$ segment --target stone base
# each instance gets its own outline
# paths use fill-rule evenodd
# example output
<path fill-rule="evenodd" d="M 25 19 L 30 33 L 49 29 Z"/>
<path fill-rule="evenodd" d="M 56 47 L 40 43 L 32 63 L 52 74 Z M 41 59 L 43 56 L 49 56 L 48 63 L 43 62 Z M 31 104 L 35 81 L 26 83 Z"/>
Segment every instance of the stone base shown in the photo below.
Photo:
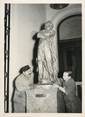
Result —
<path fill-rule="evenodd" d="M 57 111 L 57 88 L 56 88 L 51 85 L 35 85 L 33 89 L 26 91 L 27 97 L 27 112 L 30 113 L 30 112 L 33 113 L 56 113 Z"/>

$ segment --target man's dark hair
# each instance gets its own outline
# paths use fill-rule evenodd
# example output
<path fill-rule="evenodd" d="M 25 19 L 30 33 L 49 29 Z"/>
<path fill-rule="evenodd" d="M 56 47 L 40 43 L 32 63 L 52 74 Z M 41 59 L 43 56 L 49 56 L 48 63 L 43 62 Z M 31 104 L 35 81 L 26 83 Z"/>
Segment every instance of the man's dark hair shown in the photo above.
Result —
<path fill-rule="evenodd" d="M 72 77 L 72 71 L 68 71 L 67 73 L 69 74 L 67 75 Z"/>
<path fill-rule="evenodd" d="M 19 71 L 20 75 L 21 74 L 31 68 L 30 67 L 29 65 L 25 65 L 27 66 L 23 66 Z"/>
<path fill-rule="evenodd" d="M 63 72 L 59 72 L 58 74 L 58 78 L 62 78 L 63 76 Z"/>

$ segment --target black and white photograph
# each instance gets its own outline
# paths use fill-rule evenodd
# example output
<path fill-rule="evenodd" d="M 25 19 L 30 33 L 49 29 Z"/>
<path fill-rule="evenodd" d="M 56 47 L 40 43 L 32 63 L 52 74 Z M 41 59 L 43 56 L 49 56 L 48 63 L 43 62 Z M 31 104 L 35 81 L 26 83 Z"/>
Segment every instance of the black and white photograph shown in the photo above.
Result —
<path fill-rule="evenodd" d="M 82 40 L 82 3 L 68 3 L 30 3 L 32 4 L 26 3 L 5 3 L 4 6 L 4 98 L 4 113 L 78 113 L 82 114 L 82 103 L 83 105 L 82 96 Z"/>

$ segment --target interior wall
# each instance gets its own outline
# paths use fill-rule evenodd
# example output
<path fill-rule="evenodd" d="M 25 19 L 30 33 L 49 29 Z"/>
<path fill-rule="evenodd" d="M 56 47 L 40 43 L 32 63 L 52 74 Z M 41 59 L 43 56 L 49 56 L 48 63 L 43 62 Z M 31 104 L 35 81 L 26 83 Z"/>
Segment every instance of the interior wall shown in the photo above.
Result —
<path fill-rule="evenodd" d="M 11 33 L 10 42 L 10 74 L 9 76 L 10 80 L 9 84 L 10 88 L 9 86 L 10 92 L 9 90 L 10 94 L 10 98 L 9 101 L 11 102 L 11 100 L 13 89 L 13 81 L 15 77 L 19 74 L 18 72 L 21 67 L 28 64 L 31 66 L 32 65 L 33 49 L 35 41 L 32 38 L 33 34 L 34 35 L 38 30 L 39 32 L 40 26 L 44 21 L 45 23 L 46 18 L 45 5 L 43 4 L 44 5 L 38 4 L 12 4 L 11 7 L 11 30 L 10 35 Z M 10 104 L 10 112 L 11 110 L 11 103 Z"/>
<path fill-rule="evenodd" d="M 54 22 L 54 20 L 55 20 L 57 16 L 62 15 L 62 16 L 66 13 L 63 13 L 69 11 L 69 9 L 73 11 L 75 9 L 80 9 L 81 8 L 81 4 L 69 4 L 66 8 L 60 9 L 54 9 L 50 8 L 49 4 L 47 4 L 46 9 L 46 20 L 50 20 Z M 57 21 L 57 20 L 56 19 L 56 21 Z"/>

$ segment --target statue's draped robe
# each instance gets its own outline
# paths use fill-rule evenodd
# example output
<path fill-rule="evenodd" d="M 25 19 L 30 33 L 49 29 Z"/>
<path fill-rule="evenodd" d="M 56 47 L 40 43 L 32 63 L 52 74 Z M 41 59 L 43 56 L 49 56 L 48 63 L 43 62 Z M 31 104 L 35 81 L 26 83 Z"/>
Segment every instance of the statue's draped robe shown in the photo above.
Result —
<path fill-rule="evenodd" d="M 51 36 L 47 37 L 49 38 L 44 39 L 40 39 L 40 41 L 38 49 L 38 61 L 39 75 L 39 80 L 40 82 L 44 82 L 48 83 L 55 82 L 57 78 L 57 65 L 56 52 L 55 54 L 56 51 L 54 41 L 54 36 L 49 37 Z"/>

